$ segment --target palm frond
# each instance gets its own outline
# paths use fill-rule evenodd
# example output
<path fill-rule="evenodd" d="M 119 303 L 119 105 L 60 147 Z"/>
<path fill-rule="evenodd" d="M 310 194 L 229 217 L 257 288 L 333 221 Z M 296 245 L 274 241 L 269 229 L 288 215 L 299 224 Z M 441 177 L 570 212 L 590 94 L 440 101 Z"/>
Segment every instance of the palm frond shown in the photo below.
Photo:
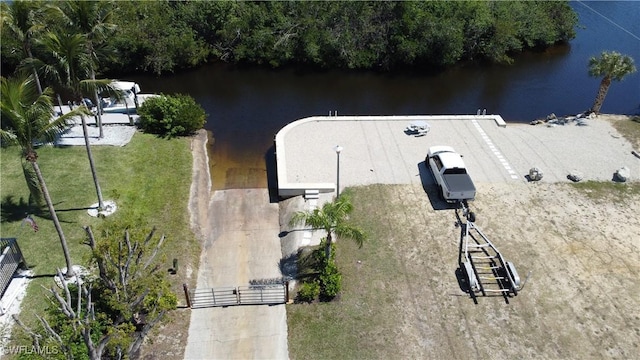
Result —
<path fill-rule="evenodd" d="M 123 97 L 122 91 L 113 86 L 113 80 L 109 79 L 97 79 L 93 80 L 89 79 L 79 81 L 79 87 L 82 94 L 87 94 L 102 93 L 107 95 L 120 101 Z"/>
<path fill-rule="evenodd" d="M 14 132 L 13 133 L 10 129 L 8 130 L 0 129 L 0 140 L 9 144 L 15 143 L 17 138 Z"/>
<path fill-rule="evenodd" d="M 358 227 L 351 225 L 346 224 L 341 222 L 335 229 L 335 233 L 338 238 L 344 238 L 352 240 L 361 248 L 366 240 L 367 236 L 363 230 Z"/>
<path fill-rule="evenodd" d="M 613 51 L 604 51 L 597 57 L 591 57 L 589 60 L 589 75 L 595 77 L 608 77 L 613 80 L 620 81 L 627 75 L 635 72 L 636 70 L 633 59 L 629 56 Z"/>
<path fill-rule="evenodd" d="M 25 149 L 30 149 L 34 141 L 52 141 L 60 132 L 65 130 L 72 120 L 77 116 L 90 114 L 89 110 L 84 107 L 79 107 L 59 117 L 55 117 L 55 112 L 53 107 L 52 92 L 49 88 L 45 89 L 42 95 L 38 94 L 32 76 L 25 79 L 8 79 L 2 78 L 1 89 L 1 100 L 0 104 L 3 120 L 3 138 L 17 143 Z"/>

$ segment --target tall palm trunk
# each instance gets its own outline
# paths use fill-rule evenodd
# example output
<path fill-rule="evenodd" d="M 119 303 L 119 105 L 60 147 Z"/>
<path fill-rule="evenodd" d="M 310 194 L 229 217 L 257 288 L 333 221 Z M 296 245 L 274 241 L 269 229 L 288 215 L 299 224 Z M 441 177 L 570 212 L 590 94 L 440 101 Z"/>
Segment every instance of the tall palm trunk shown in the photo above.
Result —
<path fill-rule="evenodd" d="M 333 240 L 332 239 L 332 230 L 328 228 L 325 247 L 325 255 L 328 262 L 331 261 L 331 248 Z"/>
<path fill-rule="evenodd" d="M 93 95 L 94 99 L 97 109 L 97 124 L 99 128 L 99 137 L 100 139 L 104 138 L 103 128 L 102 123 L 102 119 L 101 117 L 102 113 L 101 108 L 100 101 L 97 90 L 94 90 Z M 95 72 L 93 68 L 93 66 L 91 66 L 91 80 L 95 82 Z"/>
<path fill-rule="evenodd" d="M 44 198 L 40 184 L 39 180 L 34 171 L 31 163 L 27 161 L 23 161 L 22 165 L 24 177 L 30 192 L 28 204 L 30 208 L 35 211 L 41 211 L 43 206 Z"/>
<path fill-rule="evenodd" d="M 95 167 L 88 135 L 88 130 L 85 117 L 84 115 L 81 115 L 82 126 L 86 149 L 89 160 L 90 167 L 97 194 L 98 200 L 98 209 L 101 210 L 103 209 L 104 205 L 101 189 L 98 181 L 97 174 Z"/>
<path fill-rule="evenodd" d="M 35 67 L 32 67 L 32 70 L 34 78 L 36 83 L 37 89 L 39 94 L 42 95 L 43 92 L 39 77 L 39 76 Z M 27 50 L 28 57 L 29 59 L 33 59 L 33 56 L 31 51 L 29 47 Z"/>
<path fill-rule="evenodd" d="M 592 111 L 596 113 L 600 113 L 600 110 L 611 84 L 612 80 L 610 76 L 605 76 L 601 81 L 599 89 L 595 100 L 591 110 Z"/>
<path fill-rule="evenodd" d="M 67 268 L 65 275 L 68 278 L 75 276 L 65 236 L 55 210 L 44 179 L 36 159 L 37 155 L 33 154 L 27 156 L 27 161 L 31 162 L 39 182 L 47 205 L 62 246 Z"/>

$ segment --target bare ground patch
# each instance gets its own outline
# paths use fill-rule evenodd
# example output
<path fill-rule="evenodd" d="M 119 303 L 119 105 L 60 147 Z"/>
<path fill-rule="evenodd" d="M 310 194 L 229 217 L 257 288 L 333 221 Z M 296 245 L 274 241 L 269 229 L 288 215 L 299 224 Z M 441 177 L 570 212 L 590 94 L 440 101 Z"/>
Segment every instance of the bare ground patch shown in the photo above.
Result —
<path fill-rule="evenodd" d="M 532 274 L 524 289 L 515 297 L 478 297 L 478 305 L 459 287 L 457 275 L 460 229 L 455 227 L 454 209 L 434 210 L 435 194 L 426 194 L 420 185 L 377 186 L 357 187 L 352 192 L 356 213 L 353 220 L 371 231 L 372 237 L 362 250 L 345 241 L 338 244 L 338 262 L 345 279 L 343 295 L 335 303 L 288 306 L 290 350 L 292 358 L 347 358 L 543 358 L 547 359 L 566 358 L 635 358 L 639 352 L 640 322 L 640 261 L 640 208 L 639 183 L 621 184 L 631 189 L 626 196 L 606 196 L 598 197 L 588 196 L 585 190 L 568 184 L 543 183 L 478 184 L 478 198 L 470 205 L 477 214 L 477 223 L 507 259 L 515 264 L 521 277 Z"/>

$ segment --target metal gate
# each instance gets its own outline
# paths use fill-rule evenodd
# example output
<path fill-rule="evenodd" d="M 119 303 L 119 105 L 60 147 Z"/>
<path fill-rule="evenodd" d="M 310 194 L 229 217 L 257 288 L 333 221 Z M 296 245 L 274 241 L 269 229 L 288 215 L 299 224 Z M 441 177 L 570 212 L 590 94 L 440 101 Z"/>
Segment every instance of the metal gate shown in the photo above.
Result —
<path fill-rule="evenodd" d="M 187 298 L 187 302 L 191 308 L 216 307 L 221 307 L 240 305 L 253 305 L 266 304 L 270 305 L 287 303 L 287 284 L 271 284 L 269 285 L 256 285 L 233 287 L 223 287 L 203 289 L 195 289 L 191 291 L 185 291 Z"/>
<path fill-rule="evenodd" d="M 2 238 L 0 241 L 0 296 L 2 296 L 9 285 L 13 276 L 20 265 L 24 263 L 24 260 L 20 249 L 15 238 Z"/>

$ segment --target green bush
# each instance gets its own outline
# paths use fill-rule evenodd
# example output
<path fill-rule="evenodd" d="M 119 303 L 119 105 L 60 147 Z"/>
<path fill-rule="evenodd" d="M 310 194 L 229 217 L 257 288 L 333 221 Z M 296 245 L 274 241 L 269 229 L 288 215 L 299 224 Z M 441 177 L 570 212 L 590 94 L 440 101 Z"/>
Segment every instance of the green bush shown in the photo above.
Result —
<path fill-rule="evenodd" d="M 305 302 L 310 303 L 314 301 L 320 294 L 320 285 L 315 281 L 310 282 L 306 282 L 302 284 L 298 292 L 296 302 Z"/>
<path fill-rule="evenodd" d="M 320 298 L 324 301 L 329 301 L 337 295 L 341 289 L 342 281 L 342 276 L 338 270 L 337 267 L 333 261 L 328 261 L 321 274 L 320 275 Z"/>
<path fill-rule="evenodd" d="M 146 132 L 161 135 L 159 136 L 170 138 L 178 136 L 186 136 L 191 135 L 203 127 L 206 121 L 206 115 L 204 109 L 190 96 L 177 94 L 179 95 L 164 95 L 147 99 L 137 111 L 140 116 L 139 125 L 142 130 Z"/>

